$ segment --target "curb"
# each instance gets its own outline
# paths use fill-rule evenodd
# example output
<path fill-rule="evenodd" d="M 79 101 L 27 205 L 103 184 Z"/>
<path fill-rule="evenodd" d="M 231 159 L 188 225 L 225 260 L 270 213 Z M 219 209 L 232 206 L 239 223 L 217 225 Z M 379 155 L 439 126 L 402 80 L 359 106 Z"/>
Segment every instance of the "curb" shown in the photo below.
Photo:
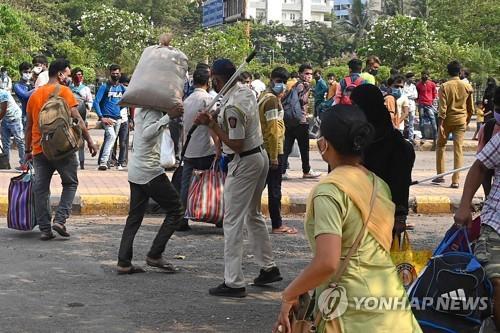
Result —
<path fill-rule="evenodd" d="M 476 152 L 477 150 L 477 141 L 467 140 L 465 140 L 463 147 L 463 151 L 466 152 Z M 422 143 L 417 147 L 415 147 L 416 152 L 417 151 L 432 151 L 432 143 L 430 140 L 426 140 L 426 141 Z M 313 151 L 317 151 L 318 149 L 317 148 L 316 139 L 310 139 L 309 142 L 309 149 Z M 453 151 L 453 141 L 448 141 L 446 145 L 446 151 Z"/>
<path fill-rule="evenodd" d="M 72 214 L 83 216 L 94 216 L 98 215 L 111 216 L 127 216 L 129 207 L 129 197 L 122 195 L 77 195 L 73 203 Z M 410 198 L 409 203 L 410 211 L 417 214 L 429 215 L 432 214 L 449 214 L 454 212 L 458 207 L 460 203 L 460 198 L 452 198 L 445 196 L 415 196 Z M 293 215 L 304 214 L 306 211 L 307 195 L 284 195 L 282 198 L 282 207 L 281 211 L 283 215 Z M 146 214 L 156 215 L 165 213 L 154 201 L 150 200 Z M 6 217 L 8 206 L 8 199 L 6 195 L 0 196 L 0 217 Z M 479 211 L 483 204 L 483 197 L 475 197 L 472 204 L 475 211 Z M 263 196 L 261 202 L 262 212 L 267 215 L 269 213 L 267 196 Z M 52 209 L 56 207 L 60 198 L 55 196 L 51 198 L 51 203 Z"/>

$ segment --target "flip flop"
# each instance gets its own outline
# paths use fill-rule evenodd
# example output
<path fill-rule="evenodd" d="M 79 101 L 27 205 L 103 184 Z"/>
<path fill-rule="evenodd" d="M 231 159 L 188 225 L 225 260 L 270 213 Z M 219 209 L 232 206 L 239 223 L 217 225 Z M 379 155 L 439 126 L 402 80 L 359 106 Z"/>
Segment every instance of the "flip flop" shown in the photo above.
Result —
<path fill-rule="evenodd" d="M 176 270 L 174 266 L 170 263 L 169 263 L 162 258 L 157 260 L 153 259 L 147 257 L 146 260 L 147 265 L 153 267 L 161 269 L 163 272 L 168 273 L 176 273 Z"/>
<path fill-rule="evenodd" d="M 119 275 L 124 275 L 140 273 L 145 273 L 146 271 L 142 268 L 141 267 L 132 265 L 127 268 L 118 266 L 117 273 Z"/>
<path fill-rule="evenodd" d="M 272 234 L 284 234 L 293 235 L 298 233 L 298 230 L 295 228 L 286 226 L 282 226 L 282 227 L 275 229 L 272 230 Z"/>
<path fill-rule="evenodd" d="M 63 224 L 59 223 L 54 223 L 52 227 L 53 230 L 57 232 L 60 236 L 65 237 L 70 237 L 70 234 L 66 231 L 66 227 Z"/>

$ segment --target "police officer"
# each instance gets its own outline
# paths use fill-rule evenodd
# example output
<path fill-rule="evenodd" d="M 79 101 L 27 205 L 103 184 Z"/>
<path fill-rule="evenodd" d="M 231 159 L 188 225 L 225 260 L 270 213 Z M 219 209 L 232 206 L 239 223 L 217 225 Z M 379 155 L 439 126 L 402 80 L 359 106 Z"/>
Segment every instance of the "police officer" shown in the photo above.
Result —
<path fill-rule="evenodd" d="M 225 182 L 224 195 L 224 237 L 225 241 L 224 256 L 225 265 L 224 282 L 218 286 L 209 290 L 210 294 L 215 296 L 238 297 L 246 297 L 245 283 L 242 267 L 243 245 L 243 226 L 245 222 L 257 262 L 262 268 L 259 275 L 254 281 L 254 285 L 263 285 L 283 280 L 273 260 L 271 244 L 264 217 L 261 212 L 261 196 L 266 184 L 269 163 L 266 151 L 262 146 L 263 140 L 256 98 L 250 88 L 239 83 L 235 83 L 227 93 L 221 105 L 218 121 L 209 112 L 200 112 L 196 119 L 195 124 L 206 125 L 214 131 L 223 143 L 223 150 L 229 157 L 228 174 Z M 214 62 L 212 69 L 212 81 L 214 89 L 218 92 L 236 71 L 234 64 L 226 59 L 219 59 Z"/>

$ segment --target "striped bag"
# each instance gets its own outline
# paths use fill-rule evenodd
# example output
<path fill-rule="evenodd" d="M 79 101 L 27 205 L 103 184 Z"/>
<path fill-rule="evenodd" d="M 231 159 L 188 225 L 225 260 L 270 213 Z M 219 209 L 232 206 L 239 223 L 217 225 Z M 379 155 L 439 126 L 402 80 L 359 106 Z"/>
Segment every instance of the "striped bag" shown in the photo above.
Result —
<path fill-rule="evenodd" d="M 187 208 L 185 218 L 195 221 L 217 224 L 222 224 L 224 212 L 223 197 L 223 190 L 226 174 L 220 170 L 219 163 L 214 162 L 209 170 L 193 170 L 193 176 L 188 193 Z"/>
<path fill-rule="evenodd" d="M 18 176 L 11 178 L 8 193 L 8 203 L 7 222 L 8 228 L 19 230 L 28 231 L 32 230 L 37 224 L 35 215 L 34 202 L 34 198 L 32 190 L 32 186 L 34 181 L 34 177 L 31 171 L 28 171 Z"/>

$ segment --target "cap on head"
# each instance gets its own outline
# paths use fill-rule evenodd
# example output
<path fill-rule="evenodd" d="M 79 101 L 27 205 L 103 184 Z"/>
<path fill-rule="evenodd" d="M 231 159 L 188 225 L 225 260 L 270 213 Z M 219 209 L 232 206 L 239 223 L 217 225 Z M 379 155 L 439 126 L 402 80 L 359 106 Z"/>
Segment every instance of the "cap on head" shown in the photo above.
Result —
<path fill-rule="evenodd" d="M 219 59 L 215 60 L 212 66 L 212 75 L 218 75 L 222 76 L 226 78 L 230 78 L 236 71 L 236 68 L 234 64 L 228 59 L 222 58 L 223 59 Z"/>

